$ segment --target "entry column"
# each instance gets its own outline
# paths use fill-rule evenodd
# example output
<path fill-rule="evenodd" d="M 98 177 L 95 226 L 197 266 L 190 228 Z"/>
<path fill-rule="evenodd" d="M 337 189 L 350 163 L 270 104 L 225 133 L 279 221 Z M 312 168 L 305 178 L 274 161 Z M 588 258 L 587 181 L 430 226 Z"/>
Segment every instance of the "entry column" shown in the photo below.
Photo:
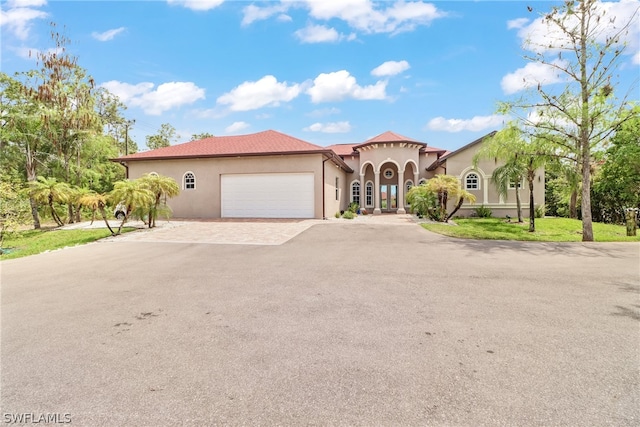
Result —
<path fill-rule="evenodd" d="M 360 206 L 363 210 L 367 208 L 366 203 L 366 193 L 365 176 L 364 174 L 360 174 Z"/>
<path fill-rule="evenodd" d="M 398 196 L 397 194 L 398 199 L 396 203 L 398 207 L 397 210 L 397 214 L 406 214 L 406 211 L 404 207 L 404 193 L 405 189 L 404 178 L 404 171 L 399 170 L 398 173 Z"/>
<path fill-rule="evenodd" d="M 375 207 L 373 213 L 374 214 L 381 214 L 380 201 L 380 172 L 378 171 L 374 171 L 374 176 L 375 198 L 374 203 Z"/>

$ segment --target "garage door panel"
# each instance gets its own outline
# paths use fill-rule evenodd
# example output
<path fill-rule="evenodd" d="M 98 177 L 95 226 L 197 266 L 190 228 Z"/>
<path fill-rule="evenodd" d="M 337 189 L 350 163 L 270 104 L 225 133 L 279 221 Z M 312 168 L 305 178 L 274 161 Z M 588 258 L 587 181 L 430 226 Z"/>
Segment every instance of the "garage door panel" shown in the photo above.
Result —
<path fill-rule="evenodd" d="M 221 175 L 221 193 L 222 217 L 289 218 L 313 218 L 315 202 L 314 197 L 314 173 L 274 173 L 270 174 L 235 174 Z"/>

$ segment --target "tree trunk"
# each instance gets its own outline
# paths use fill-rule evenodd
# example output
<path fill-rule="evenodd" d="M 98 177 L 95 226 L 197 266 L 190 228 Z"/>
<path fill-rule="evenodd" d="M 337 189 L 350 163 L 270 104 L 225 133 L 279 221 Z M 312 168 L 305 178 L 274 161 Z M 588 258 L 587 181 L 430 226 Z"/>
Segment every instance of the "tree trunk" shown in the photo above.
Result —
<path fill-rule="evenodd" d="M 580 2 L 580 36 L 578 42 L 580 46 L 579 63 L 580 67 L 581 101 L 581 123 L 579 135 L 580 139 L 580 148 L 582 172 L 582 198 L 581 202 L 582 214 L 582 226 L 583 232 L 582 241 L 594 241 L 593 232 L 590 193 L 590 140 L 589 140 L 591 121 L 589 106 L 590 87 L 587 75 L 588 59 L 587 46 L 589 36 L 587 26 L 588 15 L 587 10 L 592 3 Z"/>
<path fill-rule="evenodd" d="M 34 223 L 34 229 L 41 229 L 41 226 L 39 218 L 37 203 L 34 198 L 30 196 L 29 199 L 30 204 L 31 208 L 31 212 Z"/>
<path fill-rule="evenodd" d="M 33 182 L 37 180 L 36 171 L 36 163 L 33 158 L 31 150 L 29 145 L 27 144 L 26 162 L 25 166 L 26 166 L 27 182 Z M 40 229 L 41 227 L 37 206 L 37 203 L 33 197 L 29 196 L 29 200 L 31 208 L 31 212 L 34 224 L 34 229 Z"/>
<path fill-rule="evenodd" d="M 535 214 L 534 191 L 534 187 L 535 171 L 532 167 L 532 160 L 530 160 L 528 173 L 527 176 L 529 191 L 529 218 L 530 216 L 529 223 L 529 232 L 535 232 Z"/>
<path fill-rule="evenodd" d="M 452 212 L 447 216 L 444 222 L 448 222 L 451 217 L 459 210 L 462 205 L 464 201 L 465 200 L 461 197 L 458 202 L 456 206 Z"/>
<path fill-rule="evenodd" d="M 577 188 L 572 190 L 570 198 L 569 213 L 569 217 L 573 219 L 577 219 L 577 202 L 578 192 Z"/>
<path fill-rule="evenodd" d="M 517 211 L 518 223 L 522 223 L 523 222 L 522 213 L 521 199 L 520 188 L 520 184 L 521 180 L 516 184 L 515 197 L 516 197 Z"/>
<path fill-rule="evenodd" d="M 115 235 L 115 234 L 108 221 L 104 207 L 104 205 L 100 206 L 99 205 L 99 209 L 102 217 L 105 222 L 106 225 L 110 232 L 111 232 L 112 236 Z"/>

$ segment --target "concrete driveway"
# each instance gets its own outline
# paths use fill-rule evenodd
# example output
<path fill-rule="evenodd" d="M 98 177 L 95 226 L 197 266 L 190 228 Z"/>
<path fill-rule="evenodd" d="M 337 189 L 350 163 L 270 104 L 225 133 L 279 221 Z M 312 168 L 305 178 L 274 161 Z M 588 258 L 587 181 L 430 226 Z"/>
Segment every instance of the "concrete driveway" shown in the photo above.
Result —
<path fill-rule="evenodd" d="M 639 244 L 555 244 L 465 241 L 440 237 L 411 224 L 351 223 L 328 221 L 313 225 L 282 245 L 234 245 L 129 241 L 98 243 L 2 263 L 2 343 L 1 376 L 2 422 L 21 414 L 68 414 L 74 426 L 234 425 L 490 425 L 637 426 L 640 421 L 640 270 Z"/>

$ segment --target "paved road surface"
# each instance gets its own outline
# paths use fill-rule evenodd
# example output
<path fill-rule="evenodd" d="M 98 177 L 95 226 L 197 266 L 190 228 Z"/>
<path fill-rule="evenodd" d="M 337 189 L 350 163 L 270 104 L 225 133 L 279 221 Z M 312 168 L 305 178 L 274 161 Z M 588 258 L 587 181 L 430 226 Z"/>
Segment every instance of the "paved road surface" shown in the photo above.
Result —
<path fill-rule="evenodd" d="M 640 424 L 640 277 L 639 244 L 559 244 L 467 241 L 444 238 L 410 225 L 329 222 L 316 224 L 283 245 L 228 245 L 127 241 L 103 242 L 2 263 L 2 322 L 1 397 L 2 423 L 8 414 L 70 413 L 73 426 L 256 425 L 491 425 L 636 426 Z"/>

